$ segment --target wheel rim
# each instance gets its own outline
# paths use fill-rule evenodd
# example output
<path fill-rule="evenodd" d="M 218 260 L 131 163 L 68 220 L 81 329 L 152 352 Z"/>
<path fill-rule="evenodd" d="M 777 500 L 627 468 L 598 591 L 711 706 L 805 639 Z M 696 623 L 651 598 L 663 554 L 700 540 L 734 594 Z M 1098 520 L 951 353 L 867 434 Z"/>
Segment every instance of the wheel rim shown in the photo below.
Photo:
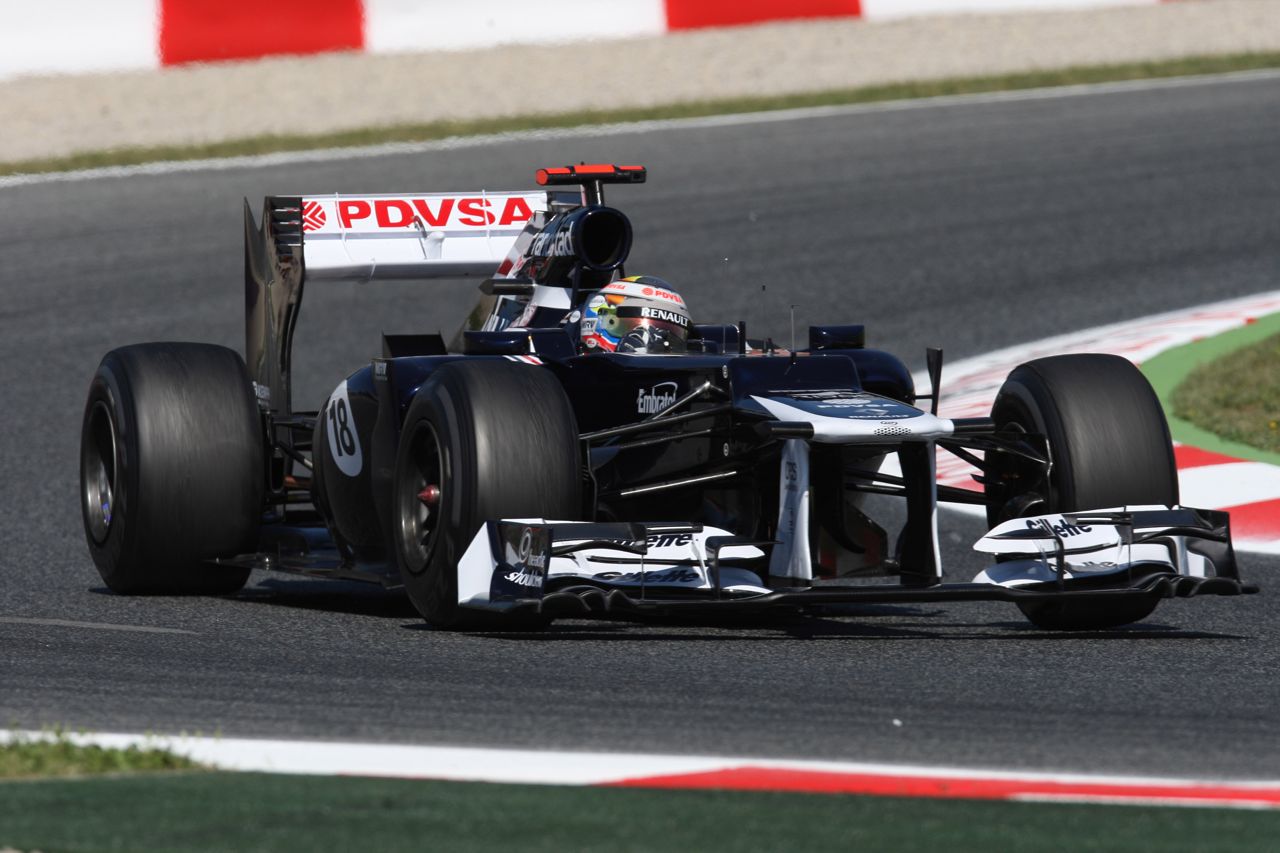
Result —
<path fill-rule="evenodd" d="M 400 546 L 406 567 L 414 574 L 421 574 L 430 562 L 437 541 L 444 497 L 442 486 L 443 461 L 437 434 L 428 421 L 420 421 L 412 427 L 409 453 L 397 485 L 397 506 L 400 530 Z"/>
<path fill-rule="evenodd" d="M 115 427 L 109 408 L 100 400 L 92 408 L 86 430 L 86 437 L 82 445 L 83 499 L 90 534 L 95 543 L 102 544 L 109 535 L 114 515 L 117 486 L 117 449 Z"/>

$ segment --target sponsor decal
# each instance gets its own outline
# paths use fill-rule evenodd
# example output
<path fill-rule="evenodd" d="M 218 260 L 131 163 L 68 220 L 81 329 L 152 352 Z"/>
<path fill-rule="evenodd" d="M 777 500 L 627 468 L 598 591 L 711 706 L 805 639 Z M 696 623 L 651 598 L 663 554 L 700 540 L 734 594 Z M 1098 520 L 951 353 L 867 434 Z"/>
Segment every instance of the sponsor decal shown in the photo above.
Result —
<path fill-rule="evenodd" d="M 598 579 L 616 583 L 638 583 L 642 581 L 646 583 L 678 583 L 701 582 L 702 578 L 698 571 L 691 568 L 678 567 L 667 569 L 641 572 L 619 573 L 602 573 L 594 576 Z"/>
<path fill-rule="evenodd" d="M 794 502 L 800 500 L 803 491 L 807 488 L 807 484 L 802 488 L 799 475 L 799 465 L 792 454 L 783 460 L 783 481 L 782 485 L 783 499 L 783 517 L 780 522 L 780 529 L 787 535 L 788 539 L 793 538 L 796 531 L 797 513 L 790 508 Z"/>
<path fill-rule="evenodd" d="M 862 399 L 860 392 L 850 390 L 834 389 L 812 389 L 808 390 L 770 390 L 768 394 L 784 395 L 799 400 L 820 402 L 825 401 L 841 401 Z"/>
<path fill-rule="evenodd" d="M 673 381 L 657 383 L 652 389 L 639 388 L 637 396 L 637 413 L 642 414 L 657 414 L 674 404 L 676 400 L 677 383 Z"/>
<path fill-rule="evenodd" d="M 539 572 L 530 572 L 521 570 L 516 572 L 512 572 L 505 575 L 504 579 L 519 586 L 536 589 L 541 588 L 542 582 L 542 574 Z"/>
<path fill-rule="evenodd" d="M 769 556 L 769 574 L 807 579 L 813 577 L 809 539 L 809 509 L 810 493 L 808 444 L 800 439 L 787 439 L 783 448 L 780 469 L 778 519 L 775 536 L 777 543 Z"/>
<path fill-rule="evenodd" d="M 685 305 L 683 298 L 677 293 L 646 285 L 640 288 L 638 292 L 647 297 L 665 300 L 681 306 Z M 632 294 L 636 293 L 637 283 L 622 280 L 609 283 L 603 290 L 616 291 Z"/>
<path fill-rule="evenodd" d="M 647 286 L 643 288 L 642 293 L 646 296 L 654 297 L 666 300 L 683 306 L 685 301 L 677 294 L 658 288 L 654 288 Z"/>
<path fill-rule="evenodd" d="M 551 544 L 549 528 L 528 526 L 505 522 L 498 524 L 503 551 L 500 561 L 505 571 L 494 575 L 491 583 L 490 598 L 494 601 L 528 598 L 531 590 L 536 596 L 543 588 L 547 571 Z"/>
<path fill-rule="evenodd" d="M 796 390 L 769 391 L 784 401 L 788 399 L 805 404 L 802 409 L 818 414 L 855 419 L 878 420 L 887 425 L 891 424 L 886 418 L 908 418 L 920 415 L 919 411 L 900 402 L 865 392 L 835 389 Z"/>
<path fill-rule="evenodd" d="M 681 313 L 660 308 L 642 307 L 641 312 L 641 318 L 658 320 L 676 324 L 684 328 L 688 327 L 688 318 Z"/>
<path fill-rule="evenodd" d="M 667 533 L 665 534 L 654 534 L 647 536 L 645 540 L 625 540 L 621 539 L 607 540 L 627 547 L 638 547 L 643 545 L 648 548 L 687 547 L 693 542 L 693 533 Z"/>
<path fill-rule="evenodd" d="M 533 530 L 527 526 L 522 533 L 517 552 L 517 556 L 520 564 L 535 569 L 544 569 L 546 565 L 546 555 L 542 553 L 533 553 Z"/>
<path fill-rule="evenodd" d="M 553 225 L 537 234 L 530 247 L 529 254 L 538 257 L 576 257 L 576 252 L 573 246 L 571 227 L 560 228 Z"/>
<path fill-rule="evenodd" d="M 1069 538 L 1091 532 L 1092 526 L 1073 524 L 1062 516 L 1058 521 L 1054 522 L 1047 519 L 1028 519 L 1026 523 L 1028 529 L 1044 531 L 1049 537 L 1057 536 L 1063 538 Z"/>
<path fill-rule="evenodd" d="M 372 198 L 348 197 L 329 202 L 315 199 L 305 201 L 303 207 L 304 231 L 334 230 L 326 205 L 332 204 L 338 230 L 368 231 L 416 227 L 455 228 L 513 227 L 522 225 L 533 217 L 533 212 L 527 200 L 520 196 L 436 196 L 430 197 Z"/>
<path fill-rule="evenodd" d="M 316 201 L 308 201 L 303 206 L 303 225 L 304 231 L 313 231 L 321 229 L 325 225 L 327 218 L 322 204 Z"/>

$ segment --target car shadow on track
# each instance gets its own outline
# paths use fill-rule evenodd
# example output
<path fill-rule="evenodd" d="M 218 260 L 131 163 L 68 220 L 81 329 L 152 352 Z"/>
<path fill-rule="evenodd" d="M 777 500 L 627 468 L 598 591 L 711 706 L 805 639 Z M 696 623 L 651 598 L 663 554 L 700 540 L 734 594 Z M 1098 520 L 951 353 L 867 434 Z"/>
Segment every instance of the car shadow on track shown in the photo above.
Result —
<path fill-rule="evenodd" d="M 1111 630 L 1071 632 L 1044 631 L 1023 621 L 978 621 L 972 619 L 949 621 L 954 612 L 907 605 L 857 604 L 830 606 L 821 613 L 780 612 L 708 617 L 608 617 L 591 620 L 562 618 L 541 631 L 474 630 L 466 635 L 480 639 L 518 639 L 525 642 L 661 641 L 769 642 L 803 640 L 923 641 L 936 640 L 1048 641 L 1089 640 L 1124 641 L 1147 640 L 1249 640 L 1250 636 L 1194 630 L 1149 621 Z M 227 599 L 250 604 L 408 621 L 400 625 L 404 630 L 437 634 L 438 630 L 423 621 L 405 594 L 366 584 L 348 581 L 270 578 L 248 587 Z M 110 595 L 104 587 L 90 591 Z"/>
<path fill-rule="evenodd" d="M 396 619 L 415 618 L 417 613 L 409 599 L 402 593 L 387 590 L 375 585 L 351 581 L 295 579 L 285 580 L 267 579 L 244 589 L 231 598 L 235 601 L 279 607 Z"/>
<path fill-rule="evenodd" d="M 528 642 L 668 641 L 763 642 L 806 640 L 894 641 L 975 640 L 1003 642 L 1090 640 L 1094 641 L 1251 640 L 1249 636 L 1187 629 L 1151 622 L 1107 630 L 1071 632 L 1045 631 L 1027 623 L 1012 621 L 947 621 L 948 611 L 894 606 L 862 606 L 833 615 L 794 614 L 708 619 L 645 619 L 567 620 L 555 622 L 541 632 L 490 631 L 474 632 L 470 636 L 495 639 L 518 639 Z M 402 626 L 410 630 L 433 631 L 425 622 Z"/>

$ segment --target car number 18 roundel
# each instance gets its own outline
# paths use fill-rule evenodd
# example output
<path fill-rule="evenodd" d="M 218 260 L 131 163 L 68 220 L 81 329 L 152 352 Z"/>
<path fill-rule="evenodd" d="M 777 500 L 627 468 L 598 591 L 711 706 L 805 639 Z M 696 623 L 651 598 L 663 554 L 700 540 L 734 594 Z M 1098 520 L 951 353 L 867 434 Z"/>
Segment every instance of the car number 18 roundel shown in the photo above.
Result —
<path fill-rule="evenodd" d="M 324 411 L 329 450 L 334 463 L 343 474 L 349 477 L 357 477 L 362 469 L 362 452 L 359 437 L 351 410 L 347 382 L 343 381 L 335 390 L 330 397 Z"/>

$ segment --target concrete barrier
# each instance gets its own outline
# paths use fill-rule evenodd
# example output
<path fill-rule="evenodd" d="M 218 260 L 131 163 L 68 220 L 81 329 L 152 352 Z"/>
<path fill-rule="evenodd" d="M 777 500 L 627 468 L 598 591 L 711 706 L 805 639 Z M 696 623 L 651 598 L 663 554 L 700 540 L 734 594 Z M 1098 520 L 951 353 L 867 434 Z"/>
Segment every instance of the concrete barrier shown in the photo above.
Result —
<path fill-rule="evenodd" d="M 108 0 L 14 0 L 0 5 L 0 78 L 29 75 L 149 69 L 182 64 L 346 51 L 390 53 L 469 49 L 499 44 L 531 44 L 660 35 L 672 31 L 816 18 L 853 18 L 882 19 L 922 14 L 1063 9 L 1126 5 L 1154 5 L 1162 0 L 607 0 L 479 0 L 465 4 L 456 0 Z"/>

